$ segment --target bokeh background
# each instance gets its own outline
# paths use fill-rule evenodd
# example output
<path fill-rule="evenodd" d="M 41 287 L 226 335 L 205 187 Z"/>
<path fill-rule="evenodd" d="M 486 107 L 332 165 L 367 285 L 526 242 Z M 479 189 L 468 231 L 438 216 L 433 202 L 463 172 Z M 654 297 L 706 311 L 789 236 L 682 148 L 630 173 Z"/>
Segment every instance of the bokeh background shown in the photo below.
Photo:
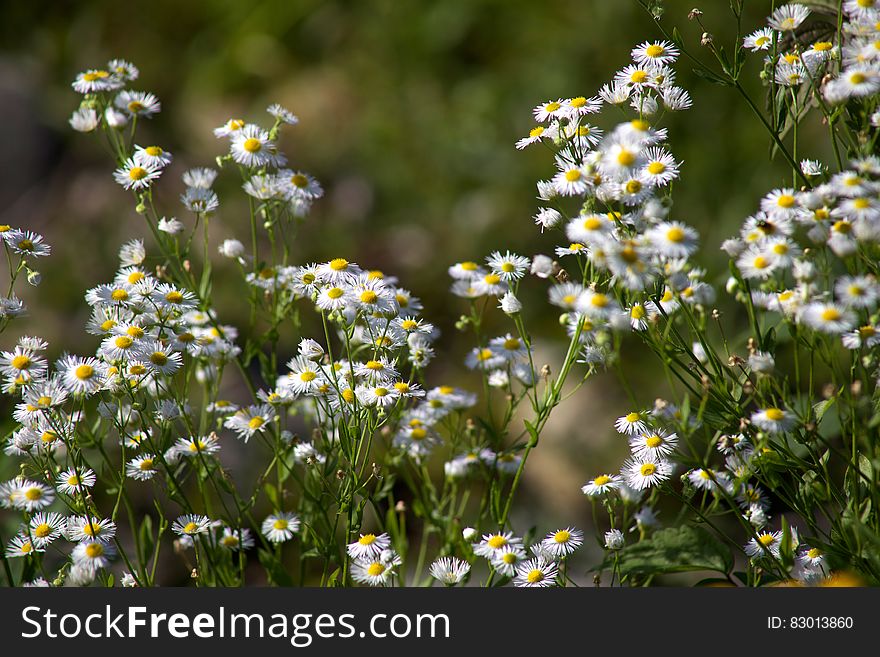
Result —
<path fill-rule="evenodd" d="M 509 248 L 527 255 L 551 252 L 554 240 L 534 227 L 535 180 L 551 175 L 552 160 L 544 148 L 518 152 L 512 144 L 532 126 L 530 109 L 542 100 L 592 94 L 629 60 L 631 47 L 660 34 L 635 0 L 391 0 L 153 1 L 147 4 L 61 0 L 50 3 L 6 2 L 0 32 L 0 222 L 43 232 L 54 252 L 43 264 L 43 285 L 22 291 L 32 313 L 2 337 L 7 349 L 20 334 L 36 333 L 52 341 L 53 351 L 92 352 L 97 342 L 82 330 L 89 313 L 81 297 L 86 289 L 112 278 L 119 244 L 136 236 L 148 236 L 126 193 L 111 180 L 112 162 L 95 139 L 72 132 L 66 122 L 79 99 L 69 86 L 77 72 L 121 56 L 142 70 L 133 88 L 154 91 L 163 103 L 163 112 L 142 127 L 140 142 L 160 144 L 176 156 L 157 189 L 164 213 L 184 215 L 177 201 L 180 172 L 193 165 L 209 165 L 225 148 L 210 132 L 232 116 L 268 123 L 265 107 L 274 101 L 290 108 L 302 119 L 281 140 L 292 164 L 318 176 L 327 190 L 292 247 L 301 262 L 341 256 L 395 275 L 425 302 L 427 317 L 444 331 L 440 348 L 453 356 L 432 365 L 431 382 L 477 386 L 460 365 L 471 342 L 453 329 L 463 303 L 447 293 L 446 266 L 462 259 L 479 260 L 492 250 Z M 734 92 L 696 77 L 685 62 L 678 64 L 678 81 L 694 96 L 693 110 L 667 118 L 672 152 L 685 164 L 675 191 L 675 216 L 699 228 L 704 248 L 700 259 L 723 292 L 727 261 L 717 247 L 757 205 L 758 197 L 791 176 L 783 161 L 770 162 L 766 134 Z M 627 450 L 611 426 L 631 406 L 615 374 L 598 376 L 558 411 L 529 466 L 518 513 L 543 529 L 558 523 L 589 524 L 589 509 L 579 487 L 600 471 L 616 469 Z M 540 285 L 525 294 L 530 329 L 539 339 L 540 359 L 558 363 L 559 326 Z M 247 236 L 248 218 L 231 171 L 217 184 L 223 206 L 213 224 L 213 240 Z M 632 341 L 624 354 L 625 371 L 643 406 L 667 392 L 644 365 L 649 356 Z M 700 44 L 701 28 L 686 18 L 696 0 L 669 0 L 663 23 L 679 28 L 689 48 L 708 59 Z M 233 323 L 246 317 L 238 282 L 229 266 L 221 275 L 217 306 L 222 320 Z M 731 44 L 736 31 L 726 1 L 703 2 L 704 22 L 719 43 Z M 760 56 L 752 55 L 743 82 L 755 97 L 763 97 Z M 742 25 L 747 32 L 763 24 L 770 2 L 750 2 Z M 809 150 L 809 138 L 801 138 L 802 156 L 824 156 Z M 724 316 L 733 331 L 739 321 L 731 311 Z M 290 350 L 300 336 L 284 336 Z"/>

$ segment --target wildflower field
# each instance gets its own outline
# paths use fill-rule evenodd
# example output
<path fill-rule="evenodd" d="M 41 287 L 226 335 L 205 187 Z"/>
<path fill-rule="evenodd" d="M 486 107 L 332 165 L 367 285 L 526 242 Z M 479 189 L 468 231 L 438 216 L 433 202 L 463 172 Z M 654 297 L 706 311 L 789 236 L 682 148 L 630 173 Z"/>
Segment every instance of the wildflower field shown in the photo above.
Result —
<path fill-rule="evenodd" d="M 244 76 L 215 77 L 205 56 L 171 62 L 116 33 L 64 64 L 36 69 L 67 77 L 46 82 L 46 97 L 65 114 L 54 127 L 66 131 L 53 185 L 56 202 L 10 201 L 0 233 L 8 266 L 0 307 L 3 453 L 0 457 L 1 582 L 11 586 L 769 586 L 877 585 L 880 581 L 880 280 L 880 0 L 849 0 L 786 4 L 732 0 L 696 8 L 659 0 L 627 0 L 615 8 L 549 3 L 534 16 L 508 14 L 514 31 L 530 23 L 520 44 L 486 25 L 499 7 L 487 2 L 445 4 L 416 16 L 381 6 L 375 23 L 333 2 L 245 15 L 229 50 Z M 32 38 L 33 52 L 63 54 L 50 22 Z M 188 48 L 210 50 L 219 33 L 204 28 Z M 573 29 L 583 41 L 552 37 L 555 30 Z M 85 10 L 68 39 L 95 17 Z"/>

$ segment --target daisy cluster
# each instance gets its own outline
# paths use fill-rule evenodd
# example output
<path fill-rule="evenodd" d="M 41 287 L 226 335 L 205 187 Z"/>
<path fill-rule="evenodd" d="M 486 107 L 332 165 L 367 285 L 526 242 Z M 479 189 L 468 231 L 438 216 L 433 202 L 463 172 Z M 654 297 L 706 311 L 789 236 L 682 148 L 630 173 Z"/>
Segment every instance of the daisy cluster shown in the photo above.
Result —
<path fill-rule="evenodd" d="M 0 333 L 4 330 L 12 319 L 25 315 L 27 311 L 25 304 L 14 292 L 15 283 L 20 275 L 24 273 L 29 284 L 36 286 L 40 284 L 42 277 L 39 271 L 35 268 L 35 260 L 50 255 L 51 247 L 45 241 L 43 236 L 30 230 L 17 228 L 7 225 L 0 225 L 0 236 L 7 257 L 8 267 L 11 277 L 7 296 L 0 296 Z"/>
<path fill-rule="evenodd" d="M 745 37 L 743 45 L 754 52 L 770 51 L 766 61 L 775 83 L 789 88 L 808 87 L 820 89 L 825 101 L 833 105 L 876 94 L 880 89 L 880 49 L 877 45 L 880 34 L 880 7 L 876 0 L 847 0 L 842 3 L 843 17 L 840 32 L 844 42 L 836 45 L 836 26 L 831 27 L 824 36 L 807 44 L 800 43 L 803 26 L 812 12 L 805 4 L 791 3 L 776 8 L 767 20 L 768 26 L 760 29 Z M 872 121 L 876 124 L 880 115 L 875 115 Z M 839 70 L 834 69 L 839 62 Z"/>
<path fill-rule="evenodd" d="M 673 65 L 680 52 L 670 41 L 645 42 L 632 50 L 633 63 L 616 72 L 612 82 L 601 88 L 597 97 L 561 99 L 540 104 L 533 112 L 539 124 L 517 147 L 542 142 L 556 153 L 556 175 L 538 183 L 538 196 L 544 203 L 534 220 L 542 229 L 562 232 L 567 242 L 555 249 L 555 257 L 575 261 L 569 268 L 584 272 L 583 282 L 572 281 L 548 255 L 533 258 L 532 274 L 561 281 L 550 289 L 550 302 L 565 310 L 565 322 L 571 335 L 578 333 L 584 344 L 584 362 L 605 362 L 609 356 L 606 336 L 609 330 L 644 330 L 652 319 L 675 312 L 679 304 L 709 304 L 714 298 L 714 289 L 702 279 L 705 272 L 691 265 L 687 259 L 698 249 L 698 234 L 693 228 L 669 216 L 669 192 L 671 183 L 679 177 L 680 164 L 666 147 L 667 129 L 654 126 L 664 111 L 686 110 L 692 103 L 686 91 L 676 86 Z M 588 121 L 605 106 L 628 105 L 637 112 L 637 117 L 605 132 Z"/>
<path fill-rule="evenodd" d="M 584 540 L 584 532 L 578 528 L 569 526 L 548 533 L 543 539 L 535 541 L 529 547 L 523 538 L 509 531 L 504 531 L 485 534 L 477 540 L 478 534 L 474 531 L 465 530 L 465 539 L 476 540 L 472 545 L 474 555 L 486 559 L 493 573 L 503 579 L 512 580 L 514 586 L 519 587 L 545 588 L 564 584 L 564 571 L 563 564 L 569 556 L 582 547 Z"/>
<path fill-rule="evenodd" d="M 873 266 L 865 260 L 853 268 L 859 254 L 875 249 L 880 239 L 880 159 L 872 156 L 853 161 L 848 169 L 830 176 L 816 177 L 814 187 L 797 190 L 790 188 L 775 189 L 762 199 L 759 211 L 745 220 L 738 237 L 726 241 L 722 248 L 734 258 L 740 275 L 753 286 L 749 300 L 759 309 L 778 314 L 785 320 L 819 333 L 834 336 L 849 350 L 867 353 L 880 342 L 875 312 L 880 298 L 880 289 Z M 764 415 L 758 418 L 758 426 L 774 433 L 793 429 L 793 418 L 779 409 L 772 409 L 771 417 Z M 773 370 L 772 354 L 753 354 L 753 366 L 759 373 Z M 728 287 L 735 290 L 739 285 L 732 279 Z"/>

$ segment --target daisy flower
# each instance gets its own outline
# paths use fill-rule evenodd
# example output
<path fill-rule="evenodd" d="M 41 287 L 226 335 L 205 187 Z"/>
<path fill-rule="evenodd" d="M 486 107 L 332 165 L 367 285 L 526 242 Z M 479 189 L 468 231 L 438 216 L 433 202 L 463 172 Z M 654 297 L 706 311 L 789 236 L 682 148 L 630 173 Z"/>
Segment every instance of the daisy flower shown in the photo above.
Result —
<path fill-rule="evenodd" d="M 516 566 L 516 574 L 513 581 L 515 587 L 535 587 L 540 588 L 551 587 L 557 585 L 555 581 L 558 574 L 558 569 L 555 563 L 546 561 L 542 558 L 538 557 L 524 562 Z"/>
<path fill-rule="evenodd" d="M 123 86 L 124 82 L 119 77 L 112 75 L 109 71 L 102 69 L 91 69 L 78 74 L 72 85 L 73 89 L 79 93 L 84 94 L 88 94 L 117 89 Z"/>
<path fill-rule="evenodd" d="M 762 430 L 772 434 L 782 433 L 786 433 L 792 429 L 797 423 L 797 419 L 791 412 L 775 407 L 769 407 L 757 411 L 752 414 L 750 419 L 751 423 Z"/>
<path fill-rule="evenodd" d="M 576 119 L 580 117 L 599 112 L 601 108 L 601 101 L 597 98 L 589 98 L 582 96 L 578 96 L 564 101 L 564 115 L 571 119 Z"/>
<path fill-rule="evenodd" d="M 880 298 L 880 287 L 872 276 L 843 276 L 836 281 L 834 288 L 837 298 L 844 304 L 854 308 L 860 308 L 873 309 Z"/>
<path fill-rule="evenodd" d="M 275 421 L 277 415 L 273 409 L 269 404 L 263 404 L 258 406 L 254 405 L 248 407 L 240 410 L 225 420 L 224 426 L 232 430 L 242 439 L 246 442 L 256 433 L 264 431 L 268 425 Z"/>
<path fill-rule="evenodd" d="M 640 177 L 646 181 L 651 185 L 658 186 L 665 186 L 677 178 L 679 174 L 679 165 L 671 154 L 661 148 L 652 147 L 646 150 L 644 156 L 644 164 L 640 172 Z"/>
<path fill-rule="evenodd" d="M 621 473 L 628 486 L 639 491 L 658 485 L 672 476 L 673 465 L 667 460 L 647 457 L 643 458 L 632 457 L 624 462 Z"/>
<path fill-rule="evenodd" d="M 345 307 L 347 303 L 347 289 L 334 285 L 328 285 L 320 289 L 316 302 L 316 305 L 320 310 L 331 311 L 339 310 Z"/>
<path fill-rule="evenodd" d="M 545 138 L 549 137 L 551 133 L 543 126 L 538 125 L 530 130 L 528 136 L 522 138 L 516 142 L 515 147 L 519 150 L 524 149 L 530 145 L 538 142 Z"/>
<path fill-rule="evenodd" d="M 154 146 L 143 147 L 136 144 L 133 159 L 137 162 L 159 168 L 165 167 L 172 162 L 172 154 L 159 146 Z"/>
<path fill-rule="evenodd" d="M 583 543 L 584 532 L 574 527 L 568 527 L 548 534 L 541 543 L 544 550 L 556 559 L 562 559 L 569 555 L 579 548 Z"/>
<path fill-rule="evenodd" d="M 17 254 L 32 258 L 48 256 L 51 252 L 51 247 L 44 243 L 44 237 L 32 231 L 15 230 L 4 233 L 3 237 L 6 242 L 13 250 Z"/>
<path fill-rule="evenodd" d="M 7 546 L 5 554 L 9 558 L 26 557 L 38 552 L 44 552 L 44 548 L 38 548 L 26 534 L 18 534 L 12 538 Z"/>
<path fill-rule="evenodd" d="M 776 558 L 779 558 L 781 553 L 781 547 L 782 531 L 774 532 L 762 532 L 758 534 L 757 538 L 753 538 L 748 541 L 744 547 L 745 553 L 753 559 L 757 559 L 771 555 Z"/>
<path fill-rule="evenodd" d="M 266 111 L 280 122 L 290 125 L 296 125 L 299 121 L 298 117 L 290 111 L 277 103 L 274 103 L 269 106 Z"/>
<path fill-rule="evenodd" d="M 780 31 L 793 31 L 802 24 L 810 14 L 809 8 L 804 5 L 796 3 L 790 3 L 777 8 L 768 19 L 768 24 L 773 28 Z"/>
<path fill-rule="evenodd" d="M 585 484 L 581 489 L 584 494 L 591 497 L 596 497 L 604 495 L 618 489 L 622 483 L 622 476 L 615 474 L 602 474 Z"/>
<path fill-rule="evenodd" d="M 634 456 L 652 459 L 657 459 L 669 456 L 675 451 L 678 441 L 677 434 L 673 433 L 669 433 L 662 429 L 658 429 L 640 433 L 630 438 L 629 445 Z"/>
<path fill-rule="evenodd" d="M 262 533 L 270 542 L 279 543 L 290 540 L 300 528 L 300 521 L 297 515 L 289 512 L 279 512 L 269 515 L 263 522 L 261 528 Z"/>
<path fill-rule="evenodd" d="M 161 110 L 161 104 L 156 96 L 152 93 L 126 90 L 120 92 L 114 100 L 114 105 L 131 117 L 150 117 Z"/>
<path fill-rule="evenodd" d="M 379 535 L 369 533 L 367 534 L 361 534 L 359 539 L 347 545 L 347 552 L 351 558 L 360 561 L 367 561 L 376 559 L 380 556 L 382 552 L 390 547 L 391 541 L 390 537 L 386 532 Z"/>
<path fill-rule="evenodd" d="M 205 455 L 209 455 L 219 451 L 220 445 L 216 436 L 213 434 L 207 436 L 197 437 L 193 436 L 186 438 L 181 437 L 175 443 L 173 448 L 176 454 L 192 457 L 196 457 L 200 454 Z"/>
<path fill-rule="evenodd" d="M 701 490 L 712 491 L 721 488 L 729 492 L 733 489 L 729 478 L 725 473 L 706 468 L 700 468 L 689 471 L 688 478 L 690 482 L 696 489 Z"/>
<path fill-rule="evenodd" d="M 323 196 L 323 189 L 320 183 L 313 177 L 309 174 L 300 171 L 285 170 L 278 172 L 278 178 L 288 198 L 297 198 L 310 200 L 314 200 Z"/>
<path fill-rule="evenodd" d="M 274 161 L 275 144 L 269 138 L 269 133 L 256 125 L 249 124 L 231 134 L 230 151 L 235 162 L 248 167 L 257 168 L 266 166 Z"/>
<path fill-rule="evenodd" d="M 396 403 L 400 397 L 400 393 L 394 386 L 382 385 L 377 385 L 373 386 L 359 386 L 355 391 L 358 399 L 364 406 L 375 406 L 379 408 L 383 408 L 391 406 Z"/>
<path fill-rule="evenodd" d="M 501 297 L 509 291 L 509 285 L 506 278 L 503 275 L 491 272 L 480 278 L 473 280 L 472 285 L 477 296 L 487 296 L 491 295 Z"/>
<path fill-rule="evenodd" d="M 564 100 L 560 98 L 555 101 L 549 101 L 541 104 L 534 108 L 533 113 L 534 119 L 540 123 L 545 122 L 553 118 L 559 118 L 565 115 L 566 108 Z"/>
<path fill-rule="evenodd" d="M 95 485 L 97 478 L 94 472 L 90 468 L 83 471 L 77 471 L 74 467 L 60 472 L 56 479 L 56 486 L 58 491 L 72 496 L 76 494 L 81 488 L 89 488 Z"/>
<path fill-rule="evenodd" d="M 218 544 L 222 547 L 232 551 L 246 550 L 252 548 L 255 542 L 250 530 L 246 528 L 239 529 L 228 527 L 224 527 L 221 535 L 218 540 Z"/>
<path fill-rule="evenodd" d="M 11 498 L 13 507 L 30 512 L 38 511 L 51 505 L 55 498 L 55 491 L 51 487 L 39 482 L 28 480 L 17 482 L 17 487 Z"/>
<path fill-rule="evenodd" d="M 517 565 L 527 558 L 527 554 L 521 546 L 517 545 L 510 545 L 496 551 L 495 550 L 489 559 L 491 567 L 495 569 L 499 574 L 508 577 L 514 577 L 516 573 L 516 569 Z"/>
<path fill-rule="evenodd" d="M 115 547 L 111 544 L 107 544 L 98 542 L 84 542 L 78 544 L 74 549 L 72 555 L 74 565 L 84 569 L 88 572 L 92 572 L 107 567 L 116 553 Z"/>
<path fill-rule="evenodd" d="M 859 349 L 863 346 L 870 348 L 880 343 L 880 327 L 873 325 L 865 325 L 856 329 L 841 336 L 843 346 L 848 349 L 854 350 Z"/>
<path fill-rule="evenodd" d="M 351 575 L 354 580 L 361 583 L 365 583 L 371 586 L 382 586 L 388 583 L 391 577 L 395 574 L 393 568 L 388 564 L 380 560 L 374 559 L 370 560 L 357 560 L 352 563 L 351 568 Z"/>
<path fill-rule="evenodd" d="M 116 169 L 113 175 L 116 182 L 121 185 L 127 190 L 133 189 L 138 190 L 144 189 L 150 186 L 154 180 L 158 178 L 162 172 L 161 168 L 129 158 L 123 164 L 120 168 Z"/>
<path fill-rule="evenodd" d="M 81 517 L 74 516 L 69 518 L 67 522 L 66 533 L 68 540 L 76 542 L 95 542 L 108 543 L 116 536 L 117 527 L 115 523 L 109 519 L 101 519 L 94 517 L 85 516 Z"/>
<path fill-rule="evenodd" d="M 29 535 L 32 539 L 35 546 L 39 548 L 44 548 L 63 534 L 66 523 L 65 519 L 61 514 L 55 513 L 44 513 L 40 512 L 35 514 L 31 519 L 28 528 Z"/>
<path fill-rule="evenodd" d="M 857 319 L 855 313 L 837 304 L 820 302 L 815 302 L 807 305 L 799 314 L 800 321 L 809 327 L 824 333 L 835 334 L 840 334 L 850 330 L 855 327 Z"/>
<path fill-rule="evenodd" d="M 514 254 L 507 250 L 503 256 L 499 251 L 494 251 L 491 255 L 486 258 L 486 262 L 492 272 L 500 276 L 503 281 L 510 282 L 518 280 L 522 278 L 528 270 L 530 266 L 530 260 L 526 257 Z"/>
<path fill-rule="evenodd" d="M 618 433 L 626 435 L 633 435 L 646 432 L 648 428 L 645 421 L 649 414 L 634 411 L 617 419 L 614 426 Z"/>
<path fill-rule="evenodd" d="M 743 39 L 743 46 L 754 52 L 763 50 L 767 50 L 772 46 L 773 38 L 773 29 L 766 27 L 756 30 Z"/>
<path fill-rule="evenodd" d="M 670 64 L 676 60 L 680 53 L 677 47 L 673 44 L 667 41 L 646 41 L 633 48 L 631 52 L 632 59 L 637 63 L 642 65 L 651 63 L 662 64 Z"/>
<path fill-rule="evenodd" d="M 478 556 L 484 557 L 488 559 L 492 558 L 505 548 L 521 547 L 522 543 L 522 539 L 514 536 L 512 532 L 502 532 L 504 533 L 489 534 L 483 535 L 481 540 L 474 548 L 474 553 Z"/>
<path fill-rule="evenodd" d="M 662 255 L 669 258 L 686 258 L 696 251 L 698 246 L 698 234 L 694 229 L 680 222 L 663 222 L 651 228 L 645 233 L 654 248 Z"/>
<path fill-rule="evenodd" d="M 125 471 L 127 476 L 134 479 L 142 481 L 148 480 L 154 477 L 158 472 L 155 467 L 155 457 L 151 454 L 145 454 L 130 460 L 126 465 Z"/>
<path fill-rule="evenodd" d="M 431 565 L 429 571 L 431 576 L 447 586 L 452 586 L 461 582 L 469 572 L 471 568 L 470 564 L 463 560 L 453 557 L 443 557 L 434 561 Z"/>
<path fill-rule="evenodd" d="M 178 517 L 173 523 L 171 529 L 180 536 L 196 537 L 200 534 L 206 533 L 210 530 L 211 522 L 208 516 L 191 514 L 187 514 Z"/>
<path fill-rule="evenodd" d="M 575 196 L 584 194 L 587 190 L 588 186 L 589 174 L 583 167 L 568 165 L 563 168 L 553 177 L 552 182 L 558 194 L 565 196 Z"/>

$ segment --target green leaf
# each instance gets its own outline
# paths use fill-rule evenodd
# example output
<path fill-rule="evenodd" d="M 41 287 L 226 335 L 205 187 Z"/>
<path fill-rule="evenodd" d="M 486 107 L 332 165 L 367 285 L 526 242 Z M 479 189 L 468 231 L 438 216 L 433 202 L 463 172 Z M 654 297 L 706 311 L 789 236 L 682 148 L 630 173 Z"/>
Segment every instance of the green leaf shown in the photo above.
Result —
<path fill-rule="evenodd" d="M 673 573 L 705 570 L 726 573 L 732 571 L 734 560 L 730 550 L 708 531 L 696 526 L 686 525 L 679 527 L 660 530 L 649 538 L 625 547 L 615 554 L 609 554 L 602 565 L 603 570 L 612 567 L 616 557 L 621 575 Z"/>
<path fill-rule="evenodd" d="M 699 68 L 694 68 L 693 73 L 713 84 L 724 86 L 733 86 L 729 81 L 714 73 L 708 70 Z"/>

